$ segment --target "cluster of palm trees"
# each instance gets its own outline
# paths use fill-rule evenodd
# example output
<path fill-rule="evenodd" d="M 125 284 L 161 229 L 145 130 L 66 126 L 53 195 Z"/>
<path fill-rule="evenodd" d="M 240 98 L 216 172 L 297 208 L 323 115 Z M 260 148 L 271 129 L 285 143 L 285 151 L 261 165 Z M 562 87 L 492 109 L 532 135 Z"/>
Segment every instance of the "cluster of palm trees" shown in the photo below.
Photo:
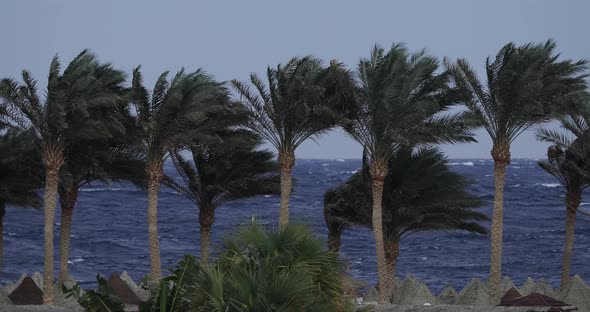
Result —
<path fill-rule="evenodd" d="M 21 82 L 4 78 L 0 83 L 0 129 L 4 129 L 1 144 L 12 151 L 0 159 L 0 170 L 7 175 L 0 177 L 0 217 L 6 203 L 34 206 L 39 202 L 35 190 L 42 187 L 45 230 L 44 302 L 51 303 L 53 299 L 53 230 L 58 194 L 61 208 L 60 283 L 66 279 L 71 219 L 79 188 L 90 181 L 128 180 L 147 191 L 147 205 L 151 279 L 161 278 L 157 220 L 159 187 L 165 184 L 192 200 L 198 208 L 201 238 L 201 262 L 207 263 L 210 234 L 216 208 L 231 200 L 259 195 L 280 193 L 279 229 L 289 223 L 289 198 L 293 187 L 292 176 L 297 146 L 339 126 L 363 147 L 364 168 L 358 182 L 370 189 L 370 206 L 355 207 L 364 225 L 371 227 L 375 236 L 381 304 L 389 300 L 393 291 L 394 263 L 385 256 L 398 250 L 401 236 L 416 229 L 411 219 L 400 221 L 400 215 L 390 214 L 384 220 L 384 208 L 400 204 L 391 190 L 401 187 L 394 180 L 405 168 L 400 162 L 415 157 L 440 163 L 440 153 L 427 147 L 435 144 L 474 142 L 472 129 L 483 127 L 493 140 L 495 192 L 491 231 L 491 258 L 490 283 L 493 295 L 498 296 L 501 276 L 503 193 L 506 168 L 510 161 L 510 144 L 525 130 L 556 117 L 577 136 L 573 141 L 551 131 L 540 131 L 539 138 L 555 143 L 545 167 L 568 186 L 568 210 L 575 216 L 582 191 L 588 184 L 586 166 L 587 117 L 586 84 L 586 61 L 560 60 L 552 40 L 542 44 L 506 45 L 485 66 L 486 80 L 482 82 L 464 59 L 443 62 L 423 51 L 411 52 L 402 44 L 393 44 L 389 50 L 376 46 L 367 58 L 361 59 L 355 72 L 335 60 L 327 64 L 312 56 L 291 58 L 287 63 L 267 68 L 265 78 L 252 74 L 249 83 L 233 80 L 229 83 L 219 82 L 201 69 L 193 72 L 180 71 L 170 79 L 167 71 L 158 78 L 151 92 L 145 87 L 139 66 L 133 71 L 130 85 L 126 85 L 126 75 L 84 50 L 62 72 L 57 57 L 51 63 L 47 87 L 42 97 L 30 72 L 23 71 Z M 455 176 L 450 178 L 457 187 L 431 194 L 443 198 L 446 193 L 457 195 L 452 204 L 467 209 L 477 205 L 478 200 L 463 192 L 464 183 Z M 474 212 L 461 221 L 431 224 L 436 229 L 457 228 L 485 232 L 473 222 L 484 218 Z M 170 158 L 183 180 L 182 184 L 166 176 L 163 165 Z M 262 141 L 268 141 L 276 150 L 278 162 L 274 164 L 272 153 L 258 150 Z M 230 85 L 240 98 L 232 100 Z M 462 104 L 465 110 L 449 110 Z M 408 207 L 420 207 L 421 203 L 413 202 Z"/>

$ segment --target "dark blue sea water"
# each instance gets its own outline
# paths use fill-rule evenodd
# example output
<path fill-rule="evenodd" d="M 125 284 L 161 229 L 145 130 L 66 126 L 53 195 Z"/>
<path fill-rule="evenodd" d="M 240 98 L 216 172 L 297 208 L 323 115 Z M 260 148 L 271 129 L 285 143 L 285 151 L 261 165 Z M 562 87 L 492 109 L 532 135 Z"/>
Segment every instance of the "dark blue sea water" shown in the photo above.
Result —
<path fill-rule="evenodd" d="M 82 189 L 74 214 L 70 263 L 70 274 L 87 286 L 93 285 L 96 273 L 108 275 L 126 270 L 137 280 L 149 271 L 148 244 L 146 221 L 147 194 L 127 184 L 114 184 L 110 186 L 95 185 Z M 539 168 L 534 160 L 516 159 L 508 169 L 505 193 L 504 262 L 504 274 L 510 276 L 519 286 L 528 276 L 545 279 L 557 287 L 560 272 L 564 235 L 564 223 L 563 190 L 554 179 Z M 435 292 L 440 291 L 448 281 L 457 287 L 463 287 L 474 277 L 486 279 L 489 268 L 489 237 L 459 232 L 445 232 L 415 234 L 403 241 L 398 267 L 398 275 L 403 276 L 410 272 L 427 283 Z M 360 160 L 298 160 L 294 173 L 297 181 L 291 203 L 292 218 L 306 221 L 323 240 L 327 235 L 322 212 L 324 191 L 346 181 L 360 166 Z M 6 214 L 4 230 L 4 264 L 1 281 L 15 280 L 23 273 L 30 273 L 43 270 L 43 216 L 40 211 L 9 208 Z M 159 215 L 159 228 L 163 268 L 171 267 L 185 253 L 198 254 L 199 242 L 197 211 L 190 201 L 167 189 L 163 189 L 160 196 Z M 273 224 L 278 220 L 279 197 L 267 196 L 234 202 L 218 209 L 213 231 L 214 243 L 219 242 L 239 225 L 249 223 L 252 215 L 256 215 L 258 221 L 265 220 Z M 359 228 L 346 231 L 342 243 L 342 256 L 348 261 L 351 275 L 371 283 L 376 283 L 376 268 L 373 238 L 370 230 Z M 481 209 L 490 215 L 493 196 L 492 160 L 450 160 L 452 169 L 472 179 L 474 183 L 471 191 L 484 197 L 489 204 Z M 590 280 L 590 218 L 578 216 L 572 272 Z M 590 198 L 585 198 L 581 208 L 590 207 Z M 59 230 L 56 225 L 56 237 Z M 56 270 L 58 265 L 56 253 Z"/>

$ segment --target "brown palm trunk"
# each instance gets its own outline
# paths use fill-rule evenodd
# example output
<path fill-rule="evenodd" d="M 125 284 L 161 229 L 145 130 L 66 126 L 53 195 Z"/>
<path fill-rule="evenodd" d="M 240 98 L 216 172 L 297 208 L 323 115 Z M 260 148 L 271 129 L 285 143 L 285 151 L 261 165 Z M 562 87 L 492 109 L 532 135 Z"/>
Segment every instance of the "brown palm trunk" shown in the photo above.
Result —
<path fill-rule="evenodd" d="M 203 211 L 199 213 L 200 231 L 200 251 L 201 263 L 205 265 L 208 263 L 209 249 L 210 245 L 211 231 L 212 225 L 214 221 L 214 214 L 211 209 L 207 211 Z"/>
<path fill-rule="evenodd" d="M 574 233 L 576 218 L 577 210 L 580 204 L 581 200 L 581 193 L 568 191 L 566 195 L 566 216 L 565 239 L 565 245 L 563 257 L 563 264 L 560 285 L 560 289 L 564 290 L 566 286 L 569 281 L 571 266 L 571 260 L 573 252 L 574 240 Z"/>
<path fill-rule="evenodd" d="M 58 280 L 58 284 L 61 285 L 68 279 L 68 263 L 70 251 L 71 231 L 72 218 L 74 209 L 78 194 L 78 190 L 77 185 L 60 194 L 61 215 L 60 224 L 60 268 Z"/>
<path fill-rule="evenodd" d="M 153 281 L 161 278 L 161 267 L 159 243 L 157 219 L 158 207 L 158 198 L 160 183 L 163 176 L 163 163 L 158 163 L 149 165 L 147 170 L 148 180 L 148 209 L 147 213 L 148 221 L 148 230 L 150 254 L 150 277 Z"/>
<path fill-rule="evenodd" d="M 388 303 L 391 298 L 391 285 L 388 284 L 389 280 L 387 274 L 384 244 L 382 214 L 382 200 L 385 176 L 388 174 L 388 166 L 385 161 L 373 160 L 370 170 L 371 170 L 372 184 L 373 205 L 372 216 L 372 224 L 374 235 L 376 248 L 379 294 L 379 303 L 382 304 Z"/>
<path fill-rule="evenodd" d="M 490 275 L 491 297 L 494 301 L 499 301 L 501 295 L 502 262 L 503 240 L 503 198 L 506 172 L 506 168 L 510 162 L 510 157 L 509 146 L 505 145 L 495 146 L 492 150 L 492 156 L 494 160 L 494 182 L 495 188 L 494 201 L 491 230 L 491 246 Z"/>
<path fill-rule="evenodd" d="M 329 250 L 333 252 L 338 253 L 341 246 L 341 232 L 337 232 L 335 233 L 330 233 L 328 239 L 328 246 Z"/>
<path fill-rule="evenodd" d="M 295 161 L 295 157 L 294 152 L 280 152 L 278 158 L 280 173 L 280 182 L 281 190 L 280 199 L 279 222 L 279 228 L 282 229 L 288 224 L 289 220 L 289 200 L 292 189 L 292 171 Z"/>
<path fill-rule="evenodd" d="M 44 151 L 44 158 L 46 177 L 44 195 L 44 264 L 43 287 L 43 304 L 53 304 L 54 298 L 53 286 L 54 276 L 54 224 L 59 178 L 58 172 L 63 162 L 63 152 L 54 152 Z"/>
<path fill-rule="evenodd" d="M 399 241 L 395 240 L 385 240 L 385 255 L 387 272 L 388 284 L 391 285 L 391 294 L 395 297 L 395 281 L 396 265 L 397 261 L 400 251 L 400 245 Z"/>

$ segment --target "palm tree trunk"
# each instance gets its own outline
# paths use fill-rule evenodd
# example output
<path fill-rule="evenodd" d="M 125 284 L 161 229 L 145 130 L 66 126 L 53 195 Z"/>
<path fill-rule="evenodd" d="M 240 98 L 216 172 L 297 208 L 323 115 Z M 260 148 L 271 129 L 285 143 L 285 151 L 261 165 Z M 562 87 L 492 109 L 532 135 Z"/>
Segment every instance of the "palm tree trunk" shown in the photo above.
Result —
<path fill-rule="evenodd" d="M 208 263 L 209 250 L 210 244 L 211 231 L 212 225 L 214 221 L 214 214 L 211 209 L 206 211 L 200 211 L 199 215 L 200 229 L 200 251 L 201 263 L 205 265 Z"/>
<path fill-rule="evenodd" d="M 391 285 L 391 292 L 395 297 L 395 279 L 396 265 L 397 261 L 400 251 L 400 245 L 399 241 L 395 240 L 385 240 L 385 255 L 387 272 L 388 284 Z"/>
<path fill-rule="evenodd" d="M 68 279 L 68 263 L 70 251 L 71 231 L 72 218 L 74 209 L 78 194 L 78 190 L 77 185 L 69 189 L 68 189 L 62 194 L 60 193 L 61 216 L 60 225 L 60 268 L 58 280 L 58 284 L 61 285 Z"/>
<path fill-rule="evenodd" d="M 387 271 L 384 244 L 382 214 L 382 200 L 385 176 L 388 174 L 388 164 L 384 161 L 374 159 L 370 168 L 372 180 L 372 192 L 373 198 L 372 223 L 376 247 L 377 263 L 379 294 L 379 303 L 382 304 L 389 303 L 391 296 L 391 285 L 388 284 L 389 280 L 387 276 Z"/>
<path fill-rule="evenodd" d="M 58 188 L 59 178 L 59 170 L 63 162 L 63 153 L 54 151 L 44 151 L 44 160 L 46 173 L 46 177 L 44 195 L 44 264 L 43 287 L 43 304 L 53 304 L 54 296 L 53 288 L 54 274 L 54 223 Z"/>
<path fill-rule="evenodd" d="M 329 237 L 328 238 L 328 246 L 329 250 L 333 252 L 338 253 L 341 246 L 341 232 L 336 232 L 338 233 L 330 233 Z"/>
<path fill-rule="evenodd" d="M 580 204 L 581 200 L 581 193 L 568 191 L 566 195 L 566 217 L 565 240 L 565 245 L 563 257 L 563 264 L 560 285 L 560 289 L 564 290 L 566 286 L 569 281 L 571 266 L 571 260 L 573 252 L 574 238 L 574 233 L 576 218 L 577 210 Z"/>
<path fill-rule="evenodd" d="M 278 158 L 280 173 L 280 184 L 281 190 L 280 199 L 279 222 L 279 228 L 282 229 L 288 224 L 289 220 L 289 200 L 292 189 L 292 171 L 295 161 L 295 157 L 294 152 L 280 152 Z"/>
<path fill-rule="evenodd" d="M 506 170 L 507 165 L 510 163 L 510 157 L 509 146 L 501 145 L 503 146 L 494 146 L 491 153 L 494 160 L 494 182 L 495 188 L 494 201 L 491 230 L 491 254 L 490 275 L 491 297 L 494 301 L 499 301 L 501 295 L 500 291 L 502 274 L 503 229 L 503 200 Z"/>
<path fill-rule="evenodd" d="M 150 278 L 153 280 L 157 280 L 161 278 L 161 267 L 159 243 L 157 219 L 158 207 L 158 198 L 160 183 L 163 176 L 163 163 L 150 164 L 147 171 L 148 177 L 148 209 L 147 213 L 148 221 L 148 230 L 150 254 Z"/>

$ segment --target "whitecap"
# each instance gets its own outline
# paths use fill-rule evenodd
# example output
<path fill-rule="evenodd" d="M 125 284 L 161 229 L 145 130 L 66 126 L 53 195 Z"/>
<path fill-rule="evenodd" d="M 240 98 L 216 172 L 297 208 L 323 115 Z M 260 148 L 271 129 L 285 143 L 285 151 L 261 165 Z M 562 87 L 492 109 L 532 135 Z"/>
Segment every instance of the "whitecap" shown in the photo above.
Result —
<path fill-rule="evenodd" d="M 539 185 L 544 187 L 553 188 L 561 186 L 561 184 L 557 183 L 538 183 L 535 185 Z"/>
<path fill-rule="evenodd" d="M 466 166 L 474 166 L 474 163 L 471 161 L 467 162 L 453 162 L 448 164 L 448 165 L 453 166 L 461 165 Z"/>
<path fill-rule="evenodd" d="M 513 187 L 519 187 L 522 185 L 520 184 L 517 184 L 513 185 Z"/>
<path fill-rule="evenodd" d="M 8 236 L 15 236 L 18 234 L 9 232 L 8 234 L 7 232 Z"/>
<path fill-rule="evenodd" d="M 75 258 L 77 259 L 69 260 L 68 259 L 68 263 L 70 264 L 79 263 L 77 262 L 82 262 L 85 260 L 81 258 Z"/>
<path fill-rule="evenodd" d="M 345 162 L 345 160 L 343 159 L 335 159 L 336 162 Z"/>
<path fill-rule="evenodd" d="M 272 197 L 272 195 L 264 195 L 264 198 L 268 198 Z"/>
<path fill-rule="evenodd" d="M 96 192 L 113 191 L 118 191 L 123 190 L 120 188 L 84 188 L 79 190 L 81 191 L 79 192 Z"/>
<path fill-rule="evenodd" d="M 323 163 L 323 164 L 320 165 L 322 166 L 327 166 L 331 165 L 327 163 Z"/>

